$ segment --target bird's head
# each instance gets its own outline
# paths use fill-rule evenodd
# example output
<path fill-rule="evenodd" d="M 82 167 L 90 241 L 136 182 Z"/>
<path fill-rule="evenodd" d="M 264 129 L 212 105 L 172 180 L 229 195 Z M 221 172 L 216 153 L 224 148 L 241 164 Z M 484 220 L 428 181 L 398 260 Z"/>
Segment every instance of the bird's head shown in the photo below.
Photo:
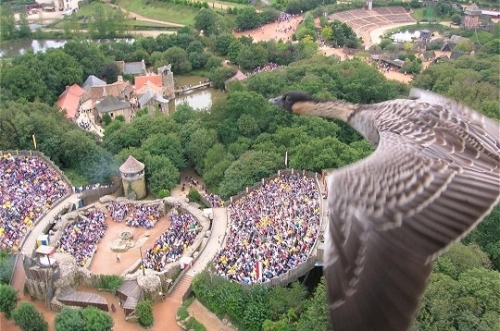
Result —
<path fill-rule="evenodd" d="M 307 93 L 300 91 L 289 91 L 278 97 L 269 99 L 270 103 L 286 110 L 292 113 L 301 113 L 300 109 L 305 107 L 312 106 L 319 101 Z"/>

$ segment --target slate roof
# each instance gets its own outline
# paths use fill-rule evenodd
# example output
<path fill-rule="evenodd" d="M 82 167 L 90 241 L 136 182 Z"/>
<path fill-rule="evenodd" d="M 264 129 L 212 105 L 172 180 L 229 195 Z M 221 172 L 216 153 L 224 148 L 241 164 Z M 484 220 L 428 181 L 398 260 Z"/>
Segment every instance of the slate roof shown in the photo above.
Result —
<path fill-rule="evenodd" d="M 141 108 L 150 103 L 151 101 L 155 101 L 159 103 L 165 104 L 169 102 L 169 100 L 165 99 L 160 95 L 150 90 L 149 90 L 145 92 L 147 93 L 142 94 L 139 98 L 139 104 Z"/>
<path fill-rule="evenodd" d="M 85 88 L 89 87 L 102 85 L 106 85 L 106 82 L 100 79 L 93 75 L 90 75 L 83 84 L 82 87 Z"/>
<path fill-rule="evenodd" d="M 140 162 L 131 155 L 130 155 L 124 163 L 119 167 L 119 171 L 122 173 L 129 174 L 135 174 L 143 170 L 144 170 L 144 164 Z"/>
<path fill-rule="evenodd" d="M 100 100 L 108 96 L 121 97 L 125 95 L 129 95 L 133 90 L 133 86 L 129 82 L 125 81 L 118 81 L 111 84 L 96 86 L 92 86 L 88 94 L 88 98 L 95 100 Z"/>
<path fill-rule="evenodd" d="M 146 66 L 144 60 L 137 62 L 125 62 L 124 64 L 123 73 L 125 74 L 136 75 L 140 75 L 145 74 L 146 70 Z"/>
<path fill-rule="evenodd" d="M 449 42 L 453 44 L 458 44 L 456 43 L 462 42 L 469 41 L 469 39 L 458 35 L 452 35 L 449 40 Z"/>
<path fill-rule="evenodd" d="M 65 90 L 59 97 L 57 101 L 57 104 L 60 109 L 66 109 L 66 118 L 71 119 L 75 117 L 77 111 L 80 104 L 81 97 L 87 92 L 77 84 L 73 84 L 72 86 L 67 86 Z"/>
<path fill-rule="evenodd" d="M 126 109 L 130 108 L 130 106 L 129 102 L 120 99 L 114 96 L 108 96 L 96 105 L 96 109 L 97 109 L 99 113 L 105 113 L 122 109 Z"/>

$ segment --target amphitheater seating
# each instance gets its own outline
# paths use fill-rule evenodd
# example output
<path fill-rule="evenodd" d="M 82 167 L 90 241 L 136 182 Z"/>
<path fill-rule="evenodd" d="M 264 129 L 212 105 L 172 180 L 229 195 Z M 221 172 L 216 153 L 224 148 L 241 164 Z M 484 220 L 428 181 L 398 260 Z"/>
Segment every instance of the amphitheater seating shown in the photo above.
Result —
<path fill-rule="evenodd" d="M 403 7 L 381 7 L 370 10 L 358 9 L 335 13 L 329 16 L 329 21 L 339 20 L 345 23 L 349 26 L 360 36 L 373 30 L 380 27 L 402 23 L 406 23 L 410 24 L 416 22 L 406 11 Z"/>

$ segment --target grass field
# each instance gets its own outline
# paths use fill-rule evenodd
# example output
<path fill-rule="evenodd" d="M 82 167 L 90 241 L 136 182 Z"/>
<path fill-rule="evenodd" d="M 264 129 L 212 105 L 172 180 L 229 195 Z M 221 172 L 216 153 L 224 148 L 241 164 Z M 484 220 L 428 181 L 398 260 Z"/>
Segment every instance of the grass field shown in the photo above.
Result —
<path fill-rule="evenodd" d="M 220 5 L 219 7 L 218 4 L 222 4 L 222 5 L 231 7 L 242 8 L 248 7 L 248 5 L 242 4 L 233 3 L 225 1 L 221 1 L 215 0 L 217 1 L 209 0 L 200 0 L 200 2 L 206 2 L 209 4 L 209 8 L 212 9 L 220 9 Z"/>
<path fill-rule="evenodd" d="M 131 12 L 133 12 L 145 17 L 153 19 L 187 25 L 193 25 L 195 17 L 199 11 L 199 9 L 193 7 L 161 2 L 154 2 L 146 4 L 146 0 L 119 0 L 115 3 Z"/>
<path fill-rule="evenodd" d="M 414 12 L 410 15 L 418 22 L 422 21 L 425 17 L 426 12 L 426 8 L 418 8 L 414 10 Z"/>

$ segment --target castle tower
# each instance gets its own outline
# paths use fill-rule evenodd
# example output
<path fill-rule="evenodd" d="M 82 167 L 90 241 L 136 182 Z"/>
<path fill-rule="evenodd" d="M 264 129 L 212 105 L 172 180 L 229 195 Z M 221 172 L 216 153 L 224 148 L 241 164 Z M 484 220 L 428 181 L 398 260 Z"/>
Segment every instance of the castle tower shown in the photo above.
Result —
<path fill-rule="evenodd" d="M 175 98 L 175 94 L 174 79 L 173 73 L 171 70 L 171 64 L 169 64 L 158 68 L 158 73 L 162 78 L 162 83 L 164 91 L 164 96 L 168 98 L 169 99 L 173 99 Z"/>
<path fill-rule="evenodd" d="M 146 187 L 144 171 L 144 164 L 140 162 L 130 155 L 128 158 L 119 168 L 121 175 L 124 192 L 126 197 L 132 200 L 136 200 L 144 198 L 147 194 Z"/>
<path fill-rule="evenodd" d="M 481 9 L 476 5 L 478 4 L 474 3 L 466 9 L 464 13 L 465 15 L 462 22 L 463 27 L 467 29 L 474 29 L 478 28 L 479 24 L 479 19 L 481 15 Z"/>

